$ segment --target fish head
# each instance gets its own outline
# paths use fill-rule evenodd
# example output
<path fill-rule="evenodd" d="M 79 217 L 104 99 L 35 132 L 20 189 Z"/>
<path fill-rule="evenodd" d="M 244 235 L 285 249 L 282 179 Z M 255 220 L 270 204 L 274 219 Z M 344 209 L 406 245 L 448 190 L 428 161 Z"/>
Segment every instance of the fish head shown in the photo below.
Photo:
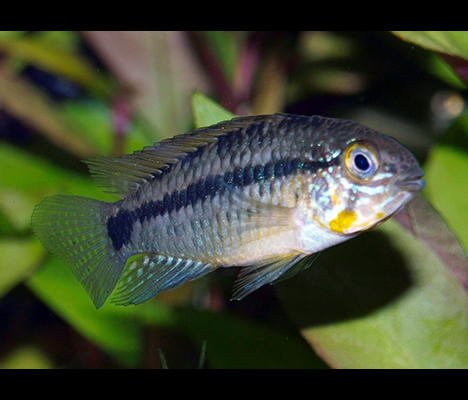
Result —
<path fill-rule="evenodd" d="M 422 179 L 423 173 L 414 155 L 395 139 L 359 125 L 362 129 L 354 130 L 352 134 L 343 135 L 340 140 L 336 140 L 336 145 L 342 144 L 340 151 L 334 150 L 337 155 L 332 166 L 322 169 L 312 180 L 310 186 L 312 218 L 321 228 L 329 232 L 340 235 L 355 235 L 379 225 L 397 212 L 426 185 Z"/>

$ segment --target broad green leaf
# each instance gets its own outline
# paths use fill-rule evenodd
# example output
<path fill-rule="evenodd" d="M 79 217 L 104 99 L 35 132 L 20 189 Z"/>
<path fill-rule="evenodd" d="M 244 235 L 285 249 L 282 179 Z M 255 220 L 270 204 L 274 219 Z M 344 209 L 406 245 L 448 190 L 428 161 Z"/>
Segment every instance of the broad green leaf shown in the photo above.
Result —
<path fill-rule="evenodd" d="M 28 345 L 26 345 L 21 347 L 13 349 L 6 357 L 0 365 L 1 369 L 49 369 L 53 368 L 53 363 L 43 351 L 37 347 Z"/>
<path fill-rule="evenodd" d="M 96 154 L 111 155 L 113 150 L 115 132 L 114 134 L 112 123 L 112 117 L 110 107 L 101 102 L 93 101 L 84 101 L 75 100 L 63 102 L 60 106 L 60 111 L 66 119 L 69 126 L 73 129 L 80 132 L 83 139 L 92 146 Z"/>
<path fill-rule="evenodd" d="M 468 59 L 468 32 L 464 31 L 393 31 L 393 33 L 402 39 L 416 44 L 424 48 L 441 53 L 445 53 L 450 55 Z"/>
<path fill-rule="evenodd" d="M 115 147 L 115 143 L 117 135 L 113 123 L 113 118 L 111 106 L 102 101 L 94 100 L 78 101 L 80 100 L 61 102 L 60 111 L 67 120 L 68 125 L 81 133 L 82 138 L 93 147 L 94 151 L 98 154 L 107 155 L 114 155 Z M 128 130 L 125 134 L 123 153 L 130 153 L 136 150 L 140 150 L 145 146 L 152 144 L 155 140 L 152 134 L 146 132 L 138 119 L 131 123 Z"/>
<path fill-rule="evenodd" d="M 223 121 L 232 119 L 235 115 L 228 111 L 206 96 L 199 92 L 194 92 L 191 99 L 191 104 L 196 128 L 202 127 L 209 126 L 217 123 Z"/>
<path fill-rule="evenodd" d="M 169 325 L 173 320 L 170 309 L 156 302 L 148 302 L 138 307 L 117 307 L 109 302 L 97 311 L 85 291 L 77 282 L 63 263 L 53 256 L 27 283 L 36 295 L 53 310 L 82 334 L 110 353 L 124 365 L 129 366 L 136 366 L 141 359 L 143 347 L 143 329 L 146 324 L 159 325 Z"/>
<path fill-rule="evenodd" d="M 266 326 L 237 318 L 226 314 L 219 314 L 189 309 L 179 309 L 176 314 L 180 324 L 195 339 L 201 344 L 206 341 L 206 358 L 209 367 L 218 368 L 325 368 L 326 366 L 310 349 L 305 342 L 296 336 L 281 332 Z M 171 360 L 167 360 L 169 368 Z"/>
<path fill-rule="evenodd" d="M 467 71 L 468 55 L 468 32 L 464 31 L 393 31 L 393 33 L 402 39 L 432 51 L 440 57 L 435 57 L 425 65 L 422 66 L 456 87 L 463 88 L 468 84 L 468 75 Z M 450 65 L 451 68 L 465 84 L 464 86 L 452 73 L 447 71 L 446 64 Z"/>
<path fill-rule="evenodd" d="M 61 192 L 68 193 L 73 186 L 81 193 L 92 187 L 91 181 L 79 176 L 60 169 L 37 157 L 6 143 L 1 143 L 0 148 L 0 210 L 14 228 L 19 231 L 29 228 L 31 216 L 34 206 L 46 196 Z M 94 188 L 94 193 L 98 192 Z"/>
<path fill-rule="evenodd" d="M 18 38 L 24 35 L 28 31 L 0 31 L 0 38 L 5 39 L 12 39 Z"/>
<path fill-rule="evenodd" d="M 16 230 L 12 223 L 6 216 L 2 210 L 2 207 L 0 207 L 0 237 L 3 236 L 11 235 L 11 234 L 15 233 Z"/>
<path fill-rule="evenodd" d="M 460 75 L 445 61 L 440 57 L 435 54 L 431 54 L 425 63 L 422 63 L 421 67 L 437 77 L 443 81 L 457 89 L 462 90 L 466 90 L 466 85 Z"/>
<path fill-rule="evenodd" d="M 243 37 L 239 32 L 231 31 L 205 31 L 201 32 L 206 43 L 210 46 L 223 68 L 227 77 L 231 79 L 234 77 L 235 70 L 238 58 L 239 49 L 239 45 Z"/>
<path fill-rule="evenodd" d="M 95 187 L 91 180 L 74 173 L 68 172 L 11 145 L 2 142 L 0 146 L 0 212 L 15 233 L 25 234 L 30 230 L 30 219 L 34 206 L 47 196 L 58 193 L 70 193 L 102 197 L 100 190 Z M 0 260 L 0 296 L 25 279 L 38 267 L 46 252 L 39 241 L 29 236 L 10 237 L 4 236 L 0 242 L 1 255 Z"/>
<path fill-rule="evenodd" d="M 468 169 L 468 153 L 462 149 L 452 146 L 442 144 L 435 147 L 431 152 L 425 167 L 427 184 L 426 193 L 428 197 L 446 219 L 449 225 L 458 235 L 465 249 L 468 249 L 468 226 L 467 222 L 468 208 L 468 187 L 467 183 Z"/>
<path fill-rule="evenodd" d="M 279 285 L 279 294 L 286 308 L 298 323 L 304 336 L 327 363 L 335 368 L 465 368 L 468 364 L 468 294 L 430 249 L 424 246 L 411 234 L 393 221 L 389 221 L 376 231 L 362 235 L 357 238 L 324 252 L 316 263 L 307 271 Z"/>
<path fill-rule="evenodd" d="M 46 253 L 44 249 L 37 239 L 28 237 L 21 238 L 5 237 L 0 240 L 0 298 L 7 293 L 10 289 L 30 276 L 38 266 Z"/>
<path fill-rule="evenodd" d="M 15 228 L 20 230 L 29 227 L 30 219 L 34 206 L 47 196 L 59 193 L 66 194 L 82 195 L 105 200 L 115 198 L 102 193 L 100 189 L 95 186 L 90 177 L 67 171 L 47 161 L 9 144 L 3 143 L 0 146 L 0 211 L 5 215 Z"/>
<path fill-rule="evenodd" d="M 26 230 L 29 228 L 31 212 L 35 204 L 33 198 L 24 193 L 18 191 L 14 188 L 9 188 L 5 190 L 0 190 L 0 209 L 3 217 L 7 219 L 8 225 L 2 229 L 6 228 L 7 230 L 9 225 L 14 228 L 13 231 L 20 232 Z"/>
<path fill-rule="evenodd" d="M 414 234 L 419 240 L 422 243 L 431 249 L 434 254 L 436 254 L 446 267 L 468 291 L 468 261 L 466 252 L 459 239 L 449 227 L 447 223 L 422 194 L 418 194 L 405 208 L 408 216 L 410 226 L 408 230 Z M 393 219 L 397 219 L 401 212 Z"/>

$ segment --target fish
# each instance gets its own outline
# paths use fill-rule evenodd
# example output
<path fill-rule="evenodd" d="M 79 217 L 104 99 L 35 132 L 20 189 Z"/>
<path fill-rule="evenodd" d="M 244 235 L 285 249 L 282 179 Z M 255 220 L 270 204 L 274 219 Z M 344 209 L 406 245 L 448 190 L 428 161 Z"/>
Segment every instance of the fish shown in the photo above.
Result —
<path fill-rule="evenodd" d="M 397 212 L 424 187 L 423 172 L 413 154 L 395 139 L 353 121 L 317 116 L 273 114 L 240 117 L 178 135 L 123 156 L 102 156 L 86 161 L 95 183 L 105 191 L 121 195 L 121 199 L 113 203 L 72 195 L 56 195 L 46 198 L 35 207 L 32 216 L 33 230 L 44 246 L 65 262 L 99 309 L 114 292 L 111 302 L 117 305 L 138 305 L 162 292 L 174 289 L 220 268 L 239 267 L 240 271 L 234 286 L 233 299 L 240 300 L 262 286 L 283 280 L 309 267 L 320 252 L 378 226 Z"/>

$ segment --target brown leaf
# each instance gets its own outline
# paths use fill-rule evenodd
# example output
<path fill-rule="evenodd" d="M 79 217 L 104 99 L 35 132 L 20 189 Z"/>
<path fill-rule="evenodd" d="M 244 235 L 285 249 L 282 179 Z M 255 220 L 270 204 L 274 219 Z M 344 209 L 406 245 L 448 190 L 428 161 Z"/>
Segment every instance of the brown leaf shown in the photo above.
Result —
<path fill-rule="evenodd" d="M 82 31 L 81 33 L 93 47 L 101 59 L 112 71 L 126 91 L 130 93 L 135 109 L 150 125 L 153 129 L 167 137 L 183 132 L 190 117 L 190 97 L 193 91 L 198 90 L 206 93 L 208 87 L 207 80 L 189 44 L 187 35 L 180 31 L 163 32 L 135 31 L 116 32 L 104 31 Z"/>
<path fill-rule="evenodd" d="M 401 211 L 394 217 L 403 227 L 411 232 L 423 243 L 433 251 L 452 273 L 464 286 L 468 291 L 468 261 L 464 249 L 457 238 L 440 215 L 423 195 L 419 194 Z"/>

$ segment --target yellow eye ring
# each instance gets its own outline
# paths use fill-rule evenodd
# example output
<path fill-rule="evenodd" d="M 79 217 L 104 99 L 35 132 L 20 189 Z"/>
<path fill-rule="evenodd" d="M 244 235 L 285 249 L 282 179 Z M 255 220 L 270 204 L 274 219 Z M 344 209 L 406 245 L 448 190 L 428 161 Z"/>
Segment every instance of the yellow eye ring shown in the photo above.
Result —
<path fill-rule="evenodd" d="M 356 142 L 349 146 L 345 153 L 345 164 L 347 172 L 353 177 L 362 180 L 368 179 L 374 175 L 378 169 L 379 163 L 378 155 L 374 148 L 367 144 Z"/>

